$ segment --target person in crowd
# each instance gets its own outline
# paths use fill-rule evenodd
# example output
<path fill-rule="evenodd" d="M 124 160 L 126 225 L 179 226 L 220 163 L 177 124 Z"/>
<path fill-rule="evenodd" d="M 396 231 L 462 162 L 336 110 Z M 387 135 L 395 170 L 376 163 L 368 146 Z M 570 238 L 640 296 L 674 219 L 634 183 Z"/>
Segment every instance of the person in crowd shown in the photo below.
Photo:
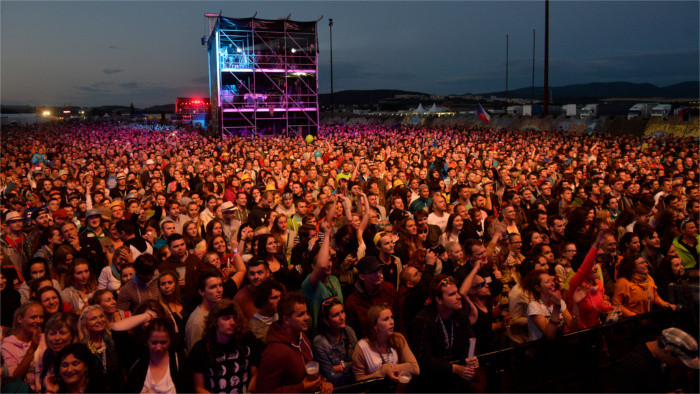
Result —
<path fill-rule="evenodd" d="M 264 345 L 267 339 L 267 333 L 270 327 L 275 321 L 279 320 L 278 309 L 279 300 L 285 292 L 284 286 L 272 278 L 265 280 L 253 290 L 253 304 L 258 310 L 249 321 L 249 328 L 252 334 Z"/>
<path fill-rule="evenodd" d="M 25 263 L 22 271 L 22 275 L 25 280 L 20 286 L 18 290 L 21 298 L 20 299 L 21 303 L 27 302 L 32 296 L 29 282 L 40 278 L 44 278 L 48 276 L 49 270 L 47 261 L 42 258 L 34 257 Z M 60 290 L 62 288 L 56 279 L 51 280 L 53 287 Z"/>
<path fill-rule="evenodd" d="M 98 369 L 95 373 L 100 373 L 104 376 L 103 381 L 105 385 L 104 392 L 121 391 L 125 377 L 121 362 L 112 337 L 107 318 L 105 313 L 100 305 L 88 305 L 81 312 L 77 325 L 80 342 L 85 344 L 98 362 Z"/>
<path fill-rule="evenodd" d="M 189 364 L 193 374 L 194 388 L 196 392 L 244 392 L 261 391 L 257 388 L 261 349 L 258 343 L 249 331 L 248 326 L 239 307 L 230 300 L 224 299 L 215 304 L 207 317 L 204 335 L 192 348 L 189 355 Z"/>
<path fill-rule="evenodd" d="M 180 279 L 180 285 L 183 286 L 184 293 L 192 300 L 199 300 L 196 285 L 196 280 L 201 264 L 201 260 L 194 255 L 187 252 L 185 240 L 181 234 L 176 233 L 168 236 L 168 246 L 172 254 L 169 258 L 161 263 L 157 268 L 164 270 L 173 270 L 179 273 Z"/>
<path fill-rule="evenodd" d="M 377 247 L 378 254 L 377 257 L 381 264 L 381 268 L 384 280 L 392 285 L 396 291 L 398 290 L 399 284 L 399 279 L 402 268 L 402 262 L 398 257 L 394 255 L 395 245 L 394 235 L 387 232 L 376 233 L 374 242 Z M 415 231 L 417 235 L 417 230 L 414 224 L 411 231 Z"/>
<path fill-rule="evenodd" d="M 676 305 L 668 303 L 659 296 L 656 285 L 653 278 L 649 274 L 648 264 L 642 256 L 632 256 L 623 258 L 620 263 L 618 271 L 620 276 L 615 285 L 615 290 L 612 300 L 613 307 L 619 307 L 624 317 L 629 317 L 648 312 L 651 310 L 653 305 L 676 311 Z"/>
<path fill-rule="evenodd" d="M 579 328 L 577 311 L 572 315 L 567 308 L 565 302 L 562 298 L 556 280 L 545 271 L 537 269 L 531 272 L 523 279 L 523 288 L 531 294 L 534 299 L 528 304 L 527 315 L 528 329 L 529 333 L 528 340 L 533 341 L 545 338 L 552 339 L 564 328 L 564 323 L 571 331 Z M 573 297 L 576 306 L 587 293 L 579 290 Z"/>
<path fill-rule="evenodd" d="M 46 321 L 45 330 L 45 337 L 46 347 L 40 352 L 35 352 L 35 379 L 32 388 L 37 392 L 46 392 L 47 388 L 42 385 L 46 376 L 55 373 L 54 366 L 57 354 L 65 347 L 77 341 L 78 337 L 77 322 L 75 315 L 66 313 L 56 313 Z"/>
<path fill-rule="evenodd" d="M 599 249 L 605 237 L 605 231 L 603 230 L 598 233 L 597 238 L 585 258 L 582 265 L 568 280 L 567 305 L 571 311 L 578 308 L 579 316 L 579 326 L 583 329 L 593 327 L 600 324 L 601 320 L 612 308 L 609 302 L 605 301 L 603 284 L 599 277 L 599 269 L 596 263 L 596 258 Z M 584 293 L 585 297 L 580 301 L 576 302 L 574 298 L 580 293 Z M 567 243 L 564 248 L 570 248 L 575 245 L 572 243 Z"/>
<path fill-rule="evenodd" d="M 394 322 L 391 308 L 382 304 L 369 307 L 365 324 L 365 337 L 358 341 L 352 356 L 352 367 L 355 377 L 359 381 L 376 377 L 386 377 L 397 383 L 401 372 L 406 372 L 412 375 L 420 375 L 420 369 L 417 361 L 410 348 L 407 339 L 401 334 L 394 331 Z"/>
<path fill-rule="evenodd" d="M 63 239 L 61 233 L 60 228 L 54 225 L 43 230 L 40 241 L 39 240 L 40 248 L 36 252 L 33 257 L 39 257 L 44 259 L 48 262 L 52 262 L 54 254 L 57 248 L 63 243 Z"/>
<path fill-rule="evenodd" d="M 222 278 L 220 272 L 216 270 L 206 270 L 199 273 L 197 280 L 197 287 L 202 301 L 192 313 L 189 317 L 185 329 L 185 337 L 188 351 L 191 350 L 195 343 L 202 338 L 205 328 L 207 316 L 214 305 L 222 299 L 223 292 L 222 283 Z"/>
<path fill-rule="evenodd" d="M 77 312 L 81 311 L 88 304 L 88 300 L 97 289 L 97 282 L 92 272 L 91 267 L 87 260 L 81 258 L 77 258 L 72 261 L 67 270 L 66 275 L 65 287 L 62 292 L 62 298 L 65 302 L 69 303 L 73 310 Z"/>
<path fill-rule="evenodd" d="M 682 264 L 682 259 L 678 256 L 671 256 L 669 255 L 660 262 L 657 268 L 657 275 L 655 280 L 657 284 L 657 291 L 660 297 L 674 302 L 680 300 L 690 305 L 692 300 L 692 293 L 690 289 L 690 279 Z"/>
<path fill-rule="evenodd" d="M 483 392 L 485 388 L 485 373 L 479 368 L 478 357 L 469 358 L 470 339 L 474 334 L 457 285 L 451 277 L 443 274 L 436 276 L 430 283 L 430 302 L 416 317 L 411 324 L 410 342 L 416 354 L 417 361 L 423 373 L 418 382 L 420 391 L 451 392 Z M 466 360 L 466 364 L 450 362 L 455 359 Z"/>
<path fill-rule="evenodd" d="M 100 305 L 107 318 L 109 328 L 111 328 L 114 323 L 130 316 L 130 312 L 117 309 L 116 306 L 117 303 L 115 293 L 107 289 L 100 289 L 93 294 L 90 300 L 90 305 Z"/>
<path fill-rule="evenodd" d="M 68 267 L 76 256 L 76 253 L 72 246 L 63 244 L 56 248 L 54 255 L 53 262 L 51 266 L 49 276 L 53 279 L 57 280 L 62 287 L 65 287 L 66 278 L 66 274 Z"/>
<path fill-rule="evenodd" d="M 366 323 L 367 313 L 371 306 L 380 304 L 391 305 L 395 304 L 396 294 L 395 286 L 390 283 L 385 281 L 382 271 L 382 264 L 379 259 L 373 256 L 365 256 L 358 262 L 357 267 L 359 275 L 352 293 L 348 297 L 345 301 L 345 305 L 347 317 L 347 324 L 357 330 L 362 330 Z"/>
<path fill-rule="evenodd" d="M 673 241 L 673 245 L 681 258 L 684 269 L 689 272 L 694 271 L 694 275 L 697 276 L 698 268 L 698 261 L 700 261 L 700 236 L 698 233 L 697 225 L 690 216 L 682 221 L 679 227 L 680 233 Z"/>
<path fill-rule="evenodd" d="M 352 366 L 352 355 L 358 340 L 354 331 L 350 326 L 346 325 L 344 306 L 338 297 L 331 297 L 321 302 L 320 316 L 322 322 L 319 326 L 319 333 L 313 340 L 313 352 L 320 368 L 320 374 L 335 387 L 345 385 L 354 381 Z"/>
<path fill-rule="evenodd" d="M 50 394 L 57 393 L 74 393 L 101 392 L 106 390 L 99 372 L 99 366 L 94 363 L 94 356 L 90 351 L 87 346 L 81 343 L 73 343 L 60 350 L 56 356 L 56 360 L 53 368 L 54 372 L 47 375 L 43 382 L 45 388 L 45 392 Z"/>
<path fill-rule="evenodd" d="M 246 270 L 245 263 L 236 250 L 226 264 L 222 261 L 219 254 L 215 252 L 211 252 L 204 255 L 203 264 L 202 268 L 212 268 L 220 271 L 224 279 L 223 288 L 223 296 L 227 298 L 233 298 L 238 291 L 242 286 L 245 278 Z"/>
<path fill-rule="evenodd" d="M 556 278 L 562 289 L 569 289 L 568 283 L 571 277 L 574 273 L 572 265 L 573 259 L 577 253 L 577 248 L 575 242 L 564 242 L 562 246 L 561 257 L 555 260 L 554 270 Z"/>
<path fill-rule="evenodd" d="M 685 389 L 672 386 L 669 378 L 672 373 L 689 369 L 694 370 L 700 369 L 700 361 L 698 357 L 698 343 L 691 335 L 684 331 L 675 327 L 671 327 L 662 331 L 660 335 L 654 340 L 642 343 L 625 356 L 620 365 L 620 373 L 617 386 L 617 391 L 622 393 L 649 392 L 666 392 L 685 391 Z"/>
<path fill-rule="evenodd" d="M 156 317 L 145 329 L 145 335 L 148 352 L 138 360 L 128 369 L 125 391 L 133 393 L 156 393 L 193 392 L 192 376 L 184 353 L 172 346 L 175 333 L 171 320 Z"/>
<path fill-rule="evenodd" d="M 45 322 L 54 314 L 59 312 L 70 313 L 75 313 L 75 312 L 70 305 L 62 300 L 60 292 L 52 286 L 44 285 L 38 289 L 36 293 L 35 300 L 40 303 L 44 311 Z"/>
<path fill-rule="evenodd" d="M 132 312 L 141 304 L 147 300 L 159 300 L 158 283 L 154 278 L 156 273 L 159 262 L 156 257 L 150 254 L 143 254 L 138 257 L 134 263 L 134 273 L 129 281 L 121 287 L 117 300 L 117 309 Z"/>
<path fill-rule="evenodd" d="M 250 320 L 258 310 L 253 303 L 253 293 L 256 287 L 260 285 L 260 283 L 270 277 L 270 272 L 266 261 L 262 259 L 252 259 L 247 264 L 246 277 L 249 284 L 246 285 L 237 292 L 233 299 L 242 309 L 246 319 Z"/>
<path fill-rule="evenodd" d="M 332 384 L 324 380 L 320 374 L 312 375 L 307 374 L 306 364 L 313 360 L 312 344 L 305 333 L 310 327 L 310 318 L 307 312 L 306 300 L 302 295 L 296 292 L 289 292 L 284 295 L 278 305 L 279 320 L 270 327 L 267 338 L 267 344 L 260 358 L 259 373 L 255 391 L 264 392 L 315 392 L 330 393 L 333 388 Z"/>
<path fill-rule="evenodd" d="M 14 313 L 21 304 L 21 297 L 19 293 L 12 284 L 9 278 L 8 272 L 16 272 L 13 265 L 13 268 L 3 266 L 0 272 L 0 327 L 4 328 L 7 327 L 11 327 L 13 323 Z M 58 290 L 54 289 L 54 290 L 58 295 Z"/>
<path fill-rule="evenodd" d="M 343 303 L 343 295 L 338 278 L 331 274 L 332 270 L 332 265 L 330 247 L 330 236 L 324 238 L 313 264 L 311 273 L 303 280 L 301 287 L 302 293 L 308 301 L 310 315 L 312 319 L 312 328 L 314 332 L 320 323 L 319 314 L 322 301 L 331 297 L 338 297 Z M 331 225 L 327 222 L 324 222 L 328 234 L 331 230 Z"/>
<path fill-rule="evenodd" d="M 173 320 L 175 333 L 181 334 L 185 332 L 185 328 L 189 315 L 183 304 L 181 297 L 179 282 L 179 277 L 177 272 L 169 270 L 160 271 L 157 281 L 161 302 Z"/>
<path fill-rule="evenodd" d="M 479 341 L 479 345 L 477 349 L 479 354 L 491 351 L 494 344 L 495 332 L 503 330 L 505 325 L 503 321 L 496 322 L 493 315 L 494 299 L 491 294 L 489 286 L 485 279 L 477 274 L 484 262 L 478 260 L 471 271 L 460 286 L 459 292 L 469 306 L 469 320 L 471 327 Z"/>
<path fill-rule="evenodd" d="M 72 246 L 76 253 L 73 257 L 77 258 L 81 258 L 88 262 L 89 262 L 92 272 L 101 272 L 102 268 L 107 265 L 106 256 L 98 239 L 94 237 L 79 236 L 77 227 L 74 222 L 66 221 L 61 227 L 61 233 L 64 240 L 64 244 Z"/>
<path fill-rule="evenodd" d="M 128 264 L 133 264 L 134 260 L 131 252 L 128 246 L 124 245 L 115 249 L 111 264 L 108 266 L 103 268 L 98 279 L 98 289 L 107 289 L 113 291 L 118 291 L 122 285 L 120 272 L 123 267 Z"/>
<path fill-rule="evenodd" d="M 45 338 L 43 334 L 44 315 L 42 306 L 38 303 L 34 302 L 28 302 L 23 304 L 15 310 L 11 329 L 9 333 L 2 341 L 1 347 L 3 363 L 9 375 L 24 381 L 30 385 L 34 385 L 35 363 L 35 356 L 39 348 L 45 348 Z"/>

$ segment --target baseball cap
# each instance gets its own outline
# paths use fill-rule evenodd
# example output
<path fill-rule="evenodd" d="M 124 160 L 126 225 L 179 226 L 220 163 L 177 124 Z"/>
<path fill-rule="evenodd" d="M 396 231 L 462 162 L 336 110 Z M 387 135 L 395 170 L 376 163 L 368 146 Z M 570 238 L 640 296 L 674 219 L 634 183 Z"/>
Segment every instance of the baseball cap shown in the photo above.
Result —
<path fill-rule="evenodd" d="M 120 173 L 117 174 L 117 179 L 125 179 L 126 177 L 126 175 L 125 174 L 120 172 Z"/>
<path fill-rule="evenodd" d="M 189 197 L 181 197 L 179 201 L 179 203 L 181 206 L 185 206 L 189 204 L 193 200 Z"/>
<path fill-rule="evenodd" d="M 146 165 L 153 165 L 155 164 L 154 160 L 150 159 L 149 159 L 146 161 Z"/>
<path fill-rule="evenodd" d="M 6 216 L 5 220 L 6 222 L 17 221 L 21 221 L 22 219 L 22 217 L 20 213 L 15 211 L 10 211 Z"/>
<path fill-rule="evenodd" d="M 700 369 L 700 361 L 698 357 L 698 343 L 691 335 L 680 329 L 675 327 L 671 327 L 662 331 L 660 340 L 663 345 L 670 349 L 673 355 L 677 357 L 688 367 L 694 369 Z"/>
<path fill-rule="evenodd" d="M 68 213 L 64 208 L 60 208 L 53 212 L 53 214 L 52 214 L 54 219 L 66 219 L 69 217 Z"/>
<path fill-rule="evenodd" d="M 357 264 L 357 269 L 360 274 L 369 274 L 381 269 L 382 264 L 377 257 L 373 256 L 364 256 Z"/>
<path fill-rule="evenodd" d="M 426 184 L 420 184 L 419 188 L 419 192 L 421 190 L 429 190 L 429 186 Z"/>
<path fill-rule="evenodd" d="M 44 206 L 41 207 L 36 209 L 32 212 L 32 214 L 31 218 L 34 219 L 38 218 L 41 214 L 49 214 L 49 213 L 48 209 Z"/>
<path fill-rule="evenodd" d="M 86 214 L 86 218 L 88 218 L 92 216 L 101 216 L 101 212 L 97 209 L 89 209 L 91 210 L 87 210 Z"/>
<path fill-rule="evenodd" d="M 394 180 L 393 185 L 394 187 L 405 184 L 400 179 L 396 179 L 397 180 Z"/>

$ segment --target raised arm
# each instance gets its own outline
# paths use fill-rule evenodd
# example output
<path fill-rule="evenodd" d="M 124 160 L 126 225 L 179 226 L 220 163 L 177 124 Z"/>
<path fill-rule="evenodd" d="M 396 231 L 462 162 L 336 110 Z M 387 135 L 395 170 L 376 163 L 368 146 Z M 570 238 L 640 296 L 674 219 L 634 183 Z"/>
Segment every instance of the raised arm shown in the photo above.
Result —
<path fill-rule="evenodd" d="M 310 285 L 313 287 L 317 286 L 319 282 L 322 278 L 326 269 L 330 263 L 330 239 L 332 235 L 332 226 L 329 222 L 325 221 L 323 223 L 325 235 L 320 249 L 315 261 L 315 264 L 309 277 Z"/>

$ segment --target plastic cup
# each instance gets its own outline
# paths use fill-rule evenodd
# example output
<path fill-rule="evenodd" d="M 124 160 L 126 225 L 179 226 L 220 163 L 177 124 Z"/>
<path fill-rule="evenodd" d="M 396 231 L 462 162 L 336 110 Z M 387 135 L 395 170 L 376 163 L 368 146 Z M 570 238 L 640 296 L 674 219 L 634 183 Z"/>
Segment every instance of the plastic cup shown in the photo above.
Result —
<path fill-rule="evenodd" d="M 315 379 L 319 372 L 319 366 L 318 362 L 312 361 L 311 361 L 305 364 L 305 366 L 307 375 Z"/>
<path fill-rule="evenodd" d="M 399 375 L 399 383 L 406 384 L 407 384 L 411 381 L 412 377 L 412 376 L 409 372 L 402 371 Z"/>
<path fill-rule="evenodd" d="M 407 388 L 408 383 L 412 380 L 412 376 L 410 373 L 405 371 L 401 371 L 399 374 L 398 382 L 396 388 L 396 393 L 405 393 Z"/>

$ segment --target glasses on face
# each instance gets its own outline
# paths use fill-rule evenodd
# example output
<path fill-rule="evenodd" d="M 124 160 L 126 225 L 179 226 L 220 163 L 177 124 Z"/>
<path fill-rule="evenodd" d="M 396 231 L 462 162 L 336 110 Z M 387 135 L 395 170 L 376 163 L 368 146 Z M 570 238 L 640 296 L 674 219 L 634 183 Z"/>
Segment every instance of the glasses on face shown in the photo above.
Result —
<path fill-rule="evenodd" d="M 578 251 L 576 250 L 565 250 L 566 253 L 575 253 Z"/>

